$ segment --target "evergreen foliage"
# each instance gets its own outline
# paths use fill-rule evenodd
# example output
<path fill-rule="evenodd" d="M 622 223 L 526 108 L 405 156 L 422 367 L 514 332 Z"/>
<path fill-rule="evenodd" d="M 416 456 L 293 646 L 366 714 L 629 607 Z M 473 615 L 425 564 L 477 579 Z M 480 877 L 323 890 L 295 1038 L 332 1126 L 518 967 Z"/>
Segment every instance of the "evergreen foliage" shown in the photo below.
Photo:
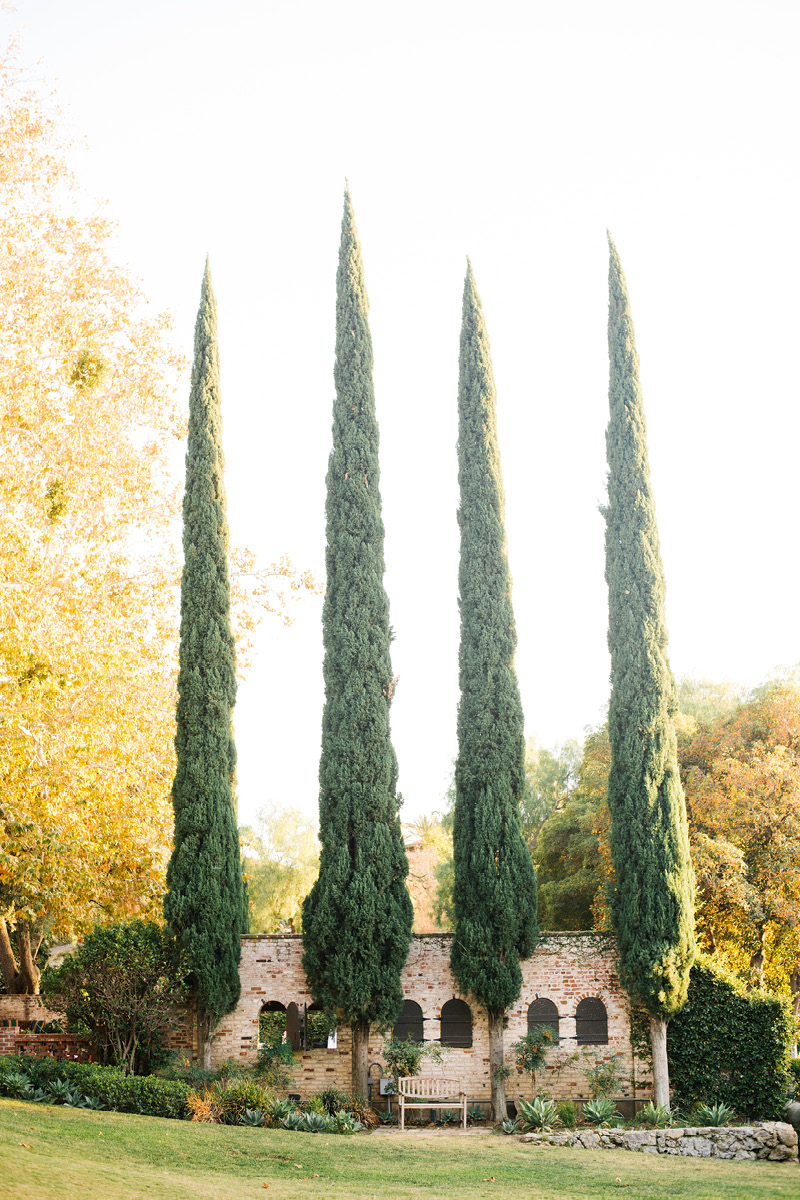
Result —
<path fill-rule="evenodd" d="M 345 194 L 337 283 L 335 386 L 332 447 L 327 474 L 326 531 L 327 586 L 323 610 L 325 702 L 323 715 L 319 805 L 321 851 L 319 876 L 303 906 L 304 970 L 316 1003 L 362 1031 L 368 1023 L 392 1025 L 404 1000 L 399 976 L 410 945 L 413 912 L 405 881 L 408 868 L 398 815 L 397 764 L 390 737 L 390 705 L 395 684 L 391 668 L 388 600 L 384 588 L 384 534 L 379 487 L 378 436 L 372 375 L 373 357 L 361 253 L 349 192 Z"/>
<path fill-rule="evenodd" d="M 525 789 L 525 748 L 522 711 L 514 664 L 516 641 L 504 520 L 504 499 L 496 425 L 496 397 L 487 331 L 470 264 L 464 286 L 459 375 L 459 462 L 461 550 L 459 580 L 461 626 L 460 661 L 459 752 L 455 770 L 456 794 L 454 817 L 454 900 L 455 928 L 451 964 L 462 991 L 471 994 L 492 1014 L 501 1015 L 519 996 L 521 985 L 520 959 L 530 956 L 538 941 L 536 882 L 534 867 L 520 830 L 519 805 Z"/>
<path fill-rule="evenodd" d="M 230 622 L 230 591 L 227 556 L 228 537 L 224 488 L 216 305 L 207 263 L 195 331 L 195 351 L 191 385 L 183 521 L 184 562 L 181 591 L 181 618 L 176 745 L 177 763 L 172 795 L 175 818 L 174 848 L 168 868 L 164 915 L 191 969 L 200 1018 L 207 1030 L 236 1005 L 240 994 L 239 965 L 243 909 L 241 862 L 233 796 L 236 757 L 231 717 L 236 695 L 234 640 Z"/>
<path fill-rule="evenodd" d="M 687 1004 L 670 1022 L 669 1056 L 670 1078 L 681 1106 L 699 1102 L 723 1102 L 751 1119 L 781 1119 L 781 1110 L 788 1091 L 790 1055 L 793 1032 L 790 998 L 759 991 L 747 992 L 741 981 L 708 956 L 701 956 L 691 970 Z"/>
<path fill-rule="evenodd" d="M 667 1018 L 684 1004 L 694 956 L 694 878 L 690 858 L 685 802 L 679 775 L 674 718 L 677 710 L 676 688 L 667 657 L 667 634 L 664 612 L 665 587 L 650 477 L 638 360 L 625 280 L 614 245 L 610 241 L 608 338 L 610 363 L 610 418 L 606 436 L 609 471 L 606 515 L 606 576 L 609 592 L 609 646 L 611 657 L 611 694 L 609 716 L 611 755 L 608 796 L 611 819 L 611 849 L 617 881 L 611 913 L 619 948 L 622 983 L 653 1017 Z"/>

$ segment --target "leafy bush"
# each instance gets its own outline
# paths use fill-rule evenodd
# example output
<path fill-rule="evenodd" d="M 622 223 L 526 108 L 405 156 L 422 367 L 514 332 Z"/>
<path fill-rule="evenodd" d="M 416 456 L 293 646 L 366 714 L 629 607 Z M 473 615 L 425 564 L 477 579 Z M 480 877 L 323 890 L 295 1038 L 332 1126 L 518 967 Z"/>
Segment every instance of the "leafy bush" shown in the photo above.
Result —
<path fill-rule="evenodd" d="M 273 1098 L 272 1093 L 254 1078 L 232 1076 L 226 1079 L 217 1080 L 208 1090 L 212 1105 L 218 1109 L 220 1114 L 219 1119 L 221 1123 L 232 1125 L 238 1124 L 241 1118 L 248 1109 L 266 1111 L 268 1105 Z"/>
<path fill-rule="evenodd" d="M 178 1119 L 185 1117 L 187 1110 L 186 1102 L 190 1091 L 187 1085 L 179 1081 L 169 1081 L 153 1076 L 129 1076 L 118 1068 L 49 1058 L 37 1059 L 10 1056 L 0 1060 L 0 1093 L 9 1095 L 8 1078 L 18 1072 L 23 1071 L 32 1086 L 47 1092 L 59 1103 L 78 1104 L 85 1098 L 100 1100 L 106 1107 L 128 1112 Z"/>
<path fill-rule="evenodd" d="M 536 1071 L 544 1066 L 548 1051 L 556 1041 L 556 1037 L 551 1027 L 547 1025 L 537 1025 L 509 1047 L 515 1056 L 516 1069 L 519 1074 L 530 1073 L 532 1082 L 532 1093 L 535 1088 Z"/>
<path fill-rule="evenodd" d="M 574 1129 L 577 1123 L 578 1113 L 577 1107 L 572 1100 L 566 1100 L 558 1103 L 557 1109 L 558 1119 L 565 1128 Z"/>
<path fill-rule="evenodd" d="M 259 1043 L 256 1073 L 266 1086 L 276 1090 L 282 1090 L 288 1087 L 291 1081 L 291 1071 L 295 1062 L 294 1053 L 289 1042 Z"/>
<path fill-rule="evenodd" d="M 583 1108 L 583 1117 L 591 1124 L 601 1126 L 609 1126 L 614 1119 L 619 1117 L 612 1100 L 604 1097 L 599 1097 L 586 1102 Z"/>
<path fill-rule="evenodd" d="M 77 1024 L 88 1028 L 101 1054 L 131 1073 L 143 1073 L 160 1065 L 167 1060 L 166 1034 L 178 1024 L 176 1010 L 186 997 L 185 971 L 177 956 L 172 938 L 156 922 L 135 920 L 96 928 L 59 968 L 44 970 L 41 981 L 42 994 L 64 1010 L 70 1029 Z"/>
<path fill-rule="evenodd" d="M 580 1057 L 584 1064 L 584 1070 L 590 1094 L 593 1099 L 608 1098 L 618 1093 L 625 1087 L 627 1080 L 620 1055 L 615 1053 L 605 1056 L 595 1051 L 582 1050 Z"/>
<path fill-rule="evenodd" d="M 665 1128 L 669 1126 L 673 1123 L 673 1117 L 668 1107 L 650 1101 L 642 1108 L 638 1114 L 638 1120 L 642 1123 L 652 1128 Z"/>
<path fill-rule="evenodd" d="M 437 1063 L 441 1062 L 441 1049 L 438 1044 L 417 1042 L 411 1034 L 403 1040 L 392 1035 L 384 1044 L 382 1056 L 388 1072 L 396 1078 L 419 1075 L 422 1057 L 428 1057 Z"/>
<path fill-rule="evenodd" d="M 557 1105 L 551 1100 L 541 1097 L 536 1097 L 530 1102 L 521 1099 L 517 1102 L 523 1124 L 526 1128 L 543 1131 L 550 1129 L 557 1118 Z"/>
<path fill-rule="evenodd" d="M 691 973 L 687 1004 L 670 1021 L 668 1043 L 670 1079 L 679 1102 L 686 1106 L 696 1103 L 721 1102 L 754 1119 L 779 1118 L 788 1090 L 792 1018 L 789 998 L 756 991 L 746 992 L 742 983 L 708 956 L 700 956 Z"/>
<path fill-rule="evenodd" d="M 340 1110 L 347 1109 L 348 1094 L 340 1091 L 332 1087 L 328 1087 L 321 1092 L 319 1096 L 323 1111 L 330 1115 Z"/>
<path fill-rule="evenodd" d="M 699 1126 L 723 1126 L 729 1124 L 735 1117 L 734 1110 L 721 1103 L 711 1105 L 701 1104 L 696 1107 L 693 1114 Z"/>

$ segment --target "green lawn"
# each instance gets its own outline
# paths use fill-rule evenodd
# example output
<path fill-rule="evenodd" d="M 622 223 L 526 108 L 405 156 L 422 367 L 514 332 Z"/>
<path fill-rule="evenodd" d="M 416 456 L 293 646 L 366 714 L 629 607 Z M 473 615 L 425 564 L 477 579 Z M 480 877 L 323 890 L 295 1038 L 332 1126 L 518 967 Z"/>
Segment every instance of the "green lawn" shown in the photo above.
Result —
<path fill-rule="evenodd" d="M 664 1200 L 685 1197 L 695 1200 L 757 1200 L 800 1196 L 800 1169 L 797 1165 L 699 1160 L 618 1152 L 594 1152 L 526 1147 L 515 1138 L 485 1134 L 433 1134 L 330 1136 L 225 1127 L 38 1105 L 0 1098 L 0 1195 L 22 1200 L 239 1200 L 264 1196 L 269 1200 L 293 1200 L 304 1197 L 381 1200 L 385 1197 L 526 1200 L 578 1200 L 620 1196 Z"/>

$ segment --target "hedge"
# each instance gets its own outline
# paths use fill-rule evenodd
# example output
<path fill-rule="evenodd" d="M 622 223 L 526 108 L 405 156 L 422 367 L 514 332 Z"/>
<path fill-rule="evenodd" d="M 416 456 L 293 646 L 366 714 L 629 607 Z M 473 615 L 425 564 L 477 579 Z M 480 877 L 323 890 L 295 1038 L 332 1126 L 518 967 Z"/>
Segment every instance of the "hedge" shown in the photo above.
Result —
<path fill-rule="evenodd" d="M 692 969 L 687 1004 L 670 1022 L 668 1032 L 668 1051 L 670 1078 L 677 1104 L 684 1106 L 697 1102 L 722 1102 L 752 1119 L 774 1119 L 779 1117 L 789 1089 L 790 1049 L 793 1033 L 789 998 L 758 991 L 747 992 L 740 980 L 707 956 L 702 956 Z"/>
<path fill-rule="evenodd" d="M 154 1076 L 139 1076 L 127 1075 L 117 1068 L 50 1058 L 39 1059 L 26 1056 L 5 1056 L 0 1059 L 0 1092 L 6 1095 L 5 1076 L 13 1072 L 23 1072 L 35 1087 L 46 1088 L 48 1084 L 57 1079 L 68 1081 L 84 1095 L 101 1100 L 108 1108 L 145 1115 L 181 1119 L 187 1116 L 187 1097 L 192 1089 L 188 1084 L 177 1080 L 164 1080 Z"/>

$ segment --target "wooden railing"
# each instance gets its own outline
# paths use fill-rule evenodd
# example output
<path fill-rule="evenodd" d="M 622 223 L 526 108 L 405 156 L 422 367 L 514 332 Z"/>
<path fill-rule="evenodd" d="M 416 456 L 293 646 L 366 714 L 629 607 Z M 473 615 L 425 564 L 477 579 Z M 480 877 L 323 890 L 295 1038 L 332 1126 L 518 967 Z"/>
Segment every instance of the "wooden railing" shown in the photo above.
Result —
<path fill-rule="evenodd" d="M 58 1059 L 69 1059 L 74 1061 L 91 1062 L 96 1061 L 96 1051 L 93 1039 L 73 1036 L 68 1034 L 34 1034 L 18 1033 L 15 1044 L 18 1055 L 40 1058 L 51 1057 Z"/>

